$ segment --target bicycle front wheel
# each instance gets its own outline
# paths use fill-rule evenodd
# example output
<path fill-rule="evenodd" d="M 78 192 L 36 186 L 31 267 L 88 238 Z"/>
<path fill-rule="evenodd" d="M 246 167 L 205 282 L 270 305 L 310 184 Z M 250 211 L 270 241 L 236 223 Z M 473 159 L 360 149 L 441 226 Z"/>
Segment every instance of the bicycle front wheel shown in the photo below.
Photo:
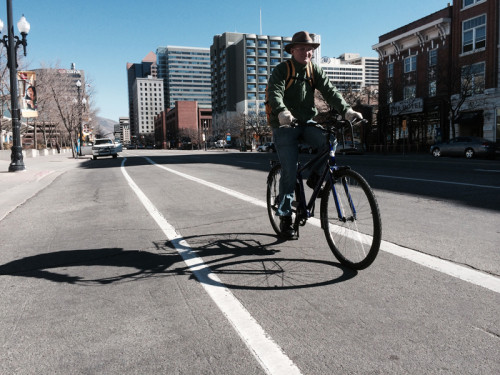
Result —
<path fill-rule="evenodd" d="M 325 187 L 329 193 L 322 196 L 320 210 L 321 224 L 326 236 L 330 248 L 337 259 L 343 264 L 353 269 L 360 270 L 365 268 L 372 264 L 376 257 L 380 248 L 382 227 L 379 209 L 374 193 L 364 178 L 358 173 L 349 169 L 336 171 L 333 187 L 329 181 Z"/>
<path fill-rule="evenodd" d="M 279 186 L 281 175 L 281 165 L 276 163 L 271 169 L 268 175 L 267 184 L 267 191 L 266 198 L 268 215 L 272 226 L 277 235 L 281 235 L 280 226 L 280 218 L 277 214 L 277 211 L 280 200 L 279 197 Z"/>

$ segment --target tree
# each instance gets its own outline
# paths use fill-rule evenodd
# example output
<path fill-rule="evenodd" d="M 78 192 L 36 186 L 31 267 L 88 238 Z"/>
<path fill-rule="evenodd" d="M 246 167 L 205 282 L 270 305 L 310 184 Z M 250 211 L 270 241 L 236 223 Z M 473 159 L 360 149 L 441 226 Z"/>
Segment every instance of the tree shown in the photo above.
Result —
<path fill-rule="evenodd" d="M 194 149 L 195 145 L 199 150 L 202 140 L 202 138 L 199 129 L 189 128 L 180 128 L 179 131 L 179 136 L 185 148 L 186 143 L 189 144 L 191 149 Z"/>
<path fill-rule="evenodd" d="M 242 130 L 244 131 L 245 146 L 247 143 L 249 137 L 253 137 L 260 141 L 265 137 L 271 135 L 271 129 L 267 121 L 267 116 L 265 112 L 261 111 L 249 111 L 248 114 L 243 114 L 243 126 Z"/>
<path fill-rule="evenodd" d="M 456 132 L 455 125 L 458 121 L 461 112 L 466 102 L 468 103 L 468 109 L 473 109 L 480 106 L 479 104 L 468 99 L 476 94 L 482 94 L 485 88 L 484 75 L 484 63 L 474 64 L 469 60 L 464 65 L 458 66 L 458 63 L 452 70 L 449 81 L 449 95 L 446 101 L 449 111 L 449 124 L 452 138 L 456 137 Z"/>
<path fill-rule="evenodd" d="M 60 133 L 66 132 L 73 147 L 73 156 L 77 157 L 75 145 L 76 145 L 79 137 L 80 129 L 84 123 L 91 128 L 91 122 L 96 116 L 92 100 L 92 87 L 87 83 L 83 77 L 67 71 L 63 69 L 53 68 L 43 68 L 37 71 L 37 84 L 39 121 L 53 123 Z M 75 83 L 77 80 L 81 80 L 80 96 L 78 93 L 78 89 Z"/>

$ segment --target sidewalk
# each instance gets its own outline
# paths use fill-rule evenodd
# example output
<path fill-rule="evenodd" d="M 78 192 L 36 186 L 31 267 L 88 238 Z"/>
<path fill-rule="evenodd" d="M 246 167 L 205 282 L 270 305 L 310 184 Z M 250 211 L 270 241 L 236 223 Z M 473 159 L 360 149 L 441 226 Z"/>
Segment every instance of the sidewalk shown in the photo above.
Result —
<path fill-rule="evenodd" d="M 66 150 L 66 153 L 33 157 L 24 157 L 23 160 L 26 170 L 15 172 L 9 172 L 10 160 L 6 160 L 0 159 L 0 222 L 4 218 L 17 207 L 21 205 L 40 191 L 49 185 L 59 176 L 69 169 L 77 167 L 83 162 L 89 160 L 87 156 L 79 159 L 74 159 L 70 150 Z"/>

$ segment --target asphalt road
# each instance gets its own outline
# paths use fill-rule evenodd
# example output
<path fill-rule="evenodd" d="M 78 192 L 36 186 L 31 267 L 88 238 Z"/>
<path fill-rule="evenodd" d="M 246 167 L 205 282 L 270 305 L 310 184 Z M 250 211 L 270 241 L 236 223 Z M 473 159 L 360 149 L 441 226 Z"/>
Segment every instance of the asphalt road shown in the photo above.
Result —
<path fill-rule="evenodd" d="M 1 221 L 0 284 L 0 346 L 0 373 L 109 374 L 390 374 L 495 374 L 500 372 L 500 251 L 500 163 L 496 160 L 434 159 L 429 156 L 389 156 L 369 155 L 339 156 L 339 163 L 346 163 L 363 174 L 374 188 L 382 212 L 384 244 L 373 266 L 358 273 L 341 267 L 329 250 L 320 228 L 308 224 L 302 229 L 299 241 L 281 242 L 274 235 L 264 207 L 267 170 L 273 154 L 228 152 L 129 150 L 116 159 L 88 160 L 80 168 L 67 171 L 46 188 Z"/>

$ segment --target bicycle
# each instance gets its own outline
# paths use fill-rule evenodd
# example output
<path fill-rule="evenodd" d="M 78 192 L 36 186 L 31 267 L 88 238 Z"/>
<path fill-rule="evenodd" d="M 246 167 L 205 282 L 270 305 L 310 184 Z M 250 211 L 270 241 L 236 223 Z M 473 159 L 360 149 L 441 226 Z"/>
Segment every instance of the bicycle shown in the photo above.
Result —
<path fill-rule="evenodd" d="M 335 157 L 337 132 L 345 126 L 350 126 L 352 136 L 354 123 L 334 116 L 332 120 L 321 123 L 310 121 L 306 124 L 301 126 L 315 126 L 323 130 L 329 147 L 302 166 L 300 161 L 298 165 L 295 190 L 295 200 L 292 205 L 293 225 L 298 239 L 300 226 L 304 226 L 309 218 L 313 217 L 316 199 L 320 197 L 320 221 L 330 249 L 341 264 L 356 270 L 363 270 L 373 263 L 379 251 L 382 233 L 382 225 L 378 203 L 372 190 L 367 181 L 357 172 L 353 170 L 348 166 L 337 166 Z M 268 214 L 274 231 L 280 236 L 280 219 L 276 212 L 280 201 L 279 196 L 279 182 L 281 174 L 281 163 L 273 159 L 267 181 L 267 192 L 266 197 Z M 324 170 L 308 201 L 306 199 L 302 174 L 306 171 L 329 152 Z"/>

